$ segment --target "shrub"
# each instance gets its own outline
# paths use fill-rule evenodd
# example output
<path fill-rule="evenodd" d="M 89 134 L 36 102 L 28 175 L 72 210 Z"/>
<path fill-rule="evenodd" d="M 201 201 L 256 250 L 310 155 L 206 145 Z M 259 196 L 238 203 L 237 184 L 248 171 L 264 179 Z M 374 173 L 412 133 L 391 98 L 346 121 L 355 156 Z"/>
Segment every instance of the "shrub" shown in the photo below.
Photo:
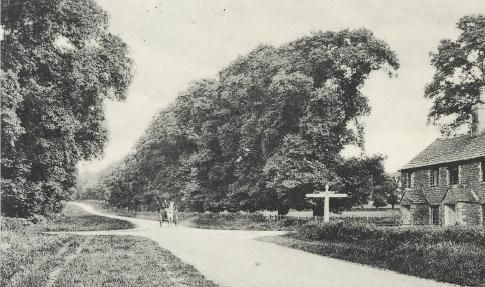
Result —
<path fill-rule="evenodd" d="M 441 228 L 430 226 L 404 227 L 381 227 L 372 225 L 333 223 L 321 225 L 317 225 L 313 223 L 310 223 L 301 227 L 298 231 L 295 236 L 301 239 L 312 240 L 320 240 L 348 242 L 371 240 L 380 240 L 392 242 L 396 244 L 412 242 L 417 243 L 425 243 L 436 244 L 444 242 L 449 242 L 458 244 L 463 243 L 471 243 L 483 246 L 485 247 L 485 231 L 480 228 L 475 228 L 456 226 Z"/>
<path fill-rule="evenodd" d="M 22 231 L 24 230 L 31 225 L 32 225 L 32 222 L 26 219 L 22 218 L 4 217 L 0 217 L 1 225 L 1 230 L 4 231 Z"/>
<path fill-rule="evenodd" d="M 436 280 L 470 286 L 485 286 L 485 230 L 478 228 L 470 228 L 457 226 L 442 228 L 428 226 L 400 228 L 396 227 L 379 227 L 371 225 L 334 223 L 319 225 L 310 223 L 301 227 L 294 233 L 287 235 L 294 238 L 319 242 L 316 249 L 315 243 L 309 243 L 314 247 L 308 248 L 303 241 L 296 245 L 302 249 L 319 254 L 393 270 L 403 273 Z"/>

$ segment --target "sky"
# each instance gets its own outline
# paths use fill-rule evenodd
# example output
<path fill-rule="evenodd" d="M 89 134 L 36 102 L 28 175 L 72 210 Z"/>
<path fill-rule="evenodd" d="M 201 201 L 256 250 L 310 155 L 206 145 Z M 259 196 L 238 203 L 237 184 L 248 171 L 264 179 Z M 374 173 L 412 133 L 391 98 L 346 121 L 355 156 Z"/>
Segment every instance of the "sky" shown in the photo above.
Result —
<path fill-rule="evenodd" d="M 109 131 L 109 139 L 102 159 L 79 163 L 79 172 L 97 172 L 126 156 L 147 127 L 156 113 L 174 101 L 178 94 L 187 88 L 192 81 L 215 76 L 240 55 L 244 55 L 260 44 L 281 45 L 316 31 L 369 28 L 376 37 L 387 42 L 397 54 L 401 66 L 396 77 L 390 78 L 382 71 L 373 72 L 361 91 L 369 98 L 372 113 L 365 120 L 365 152 L 370 155 L 378 153 L 386 156 L 385 167 L 388 172 L 396 171 L 415 156 L 440 135 L 436 127 L 428 125 L 426 117 L 432 102 L 424 97 L 424 87 L 432 78 L 434 70 L 430 64 L 430 52 L 435 51 L 441 39 L 455 39 L 460 34 L 455 24 L 462 16 L 480 13 L 485 15 L 485 0 L 365 0 L 305 0 L 301 1 L 279 0 L 247 0 L 243 1 L 211 0 L 97 0 L 98 4 L 107 11 L 111 19 L 110 31 L 118 35 L 128 44 L 131 58 L 135 61 L 135 76 L 126 102 L 106 102 L 106 124 Z M 360 152 L 355 148 L 349 147 L 343 153 L 348 156 Z"/>

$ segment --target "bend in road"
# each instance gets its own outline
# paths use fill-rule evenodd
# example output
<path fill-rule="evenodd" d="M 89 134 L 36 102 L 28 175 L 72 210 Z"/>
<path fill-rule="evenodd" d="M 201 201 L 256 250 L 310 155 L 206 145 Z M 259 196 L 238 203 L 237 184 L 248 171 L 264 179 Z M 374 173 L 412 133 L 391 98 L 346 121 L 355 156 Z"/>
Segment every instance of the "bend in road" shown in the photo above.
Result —
<path fill-rule="evenodd" d="M 163 248 L 169 250 L 183 261 L 192 265 L 209 279 L 224 286 L 283 286 L 372 287 L 387 287 L 391 286 L 402 287 L 430 287 L 457 286 L 401 274 L 392 271 L 380 269 L 322 256 L 316 255 L 270 243 L 255 240 L 257 237 L 279 235 L 284 232 L 262 231 L 241 231 L 196 229 L 181 226 L 175 227 L 160 227 L 157 221 L 140 219 L 104 214 L 95 210 L 89 205 L 78 203 L 73 203 L 94 214 L 128 221 L 133 223 L 138 227 L 130 230 L 76 232 L 80 234 L 112 234 L 141 236 L 146 237 L 156 242 Z"/>

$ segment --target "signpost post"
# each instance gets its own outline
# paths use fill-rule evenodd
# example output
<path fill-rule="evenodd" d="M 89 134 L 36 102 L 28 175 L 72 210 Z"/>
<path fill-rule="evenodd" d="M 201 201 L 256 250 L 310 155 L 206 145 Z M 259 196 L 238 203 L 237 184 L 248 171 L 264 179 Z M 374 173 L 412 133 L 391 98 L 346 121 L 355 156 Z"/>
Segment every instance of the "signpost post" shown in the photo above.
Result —
<path fill-rule="evenodd" d="M 323 192 L 319 192 L 308 194 L 306 194 L 306 197 L 311 198 L 324 198 L 324 223 L 328 223 L 330 220 L 330 211 L 329 213 L 330 198 L 344 198 L 348 196 L 347 194 L 339 194 L 334 191 L 329 191 L 329 186 L 328 183 L 325 187 L 326 190 Z"/>

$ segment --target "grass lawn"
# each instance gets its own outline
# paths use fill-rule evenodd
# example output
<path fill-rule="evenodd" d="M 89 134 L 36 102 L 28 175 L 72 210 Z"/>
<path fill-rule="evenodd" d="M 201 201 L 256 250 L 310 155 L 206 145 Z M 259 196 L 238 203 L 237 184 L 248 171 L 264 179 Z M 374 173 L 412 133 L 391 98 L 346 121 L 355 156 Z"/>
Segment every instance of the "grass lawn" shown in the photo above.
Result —
<path fill-rule="evenodd" d="M 40 231 L 121 229 L 130 228 L 131 224 L 121 221 L 87 214 L 78 207 L 69 205 L 62 215 L 48 223 L 40 225 L 28 225 L 23 221 L 19 220 L 22 224 L 10 224 L 16 219 L 9 219 L 2 221 L 2 233 L 0 243 L 0 286 L 133 286 L 218 286 L 207 280 L 191 266 L 182 262 L 168 251 L 161 248 L 154 242 L 147 239 L 129 236 L 104 236 L 54 235 L 44 234 Z"/>
<path fill-rule="evenodd" d="M 62 213 L 57 216 L 46 223 L 38 224 L 34 227 L 41 231 L 91 231 L 102 230 L 125 229 L 130 229 L 135 227 L 132 223 L 122 220 L 105 217 L 91 214 L 78 206 L 71 204 L 67 204 Z"/>

